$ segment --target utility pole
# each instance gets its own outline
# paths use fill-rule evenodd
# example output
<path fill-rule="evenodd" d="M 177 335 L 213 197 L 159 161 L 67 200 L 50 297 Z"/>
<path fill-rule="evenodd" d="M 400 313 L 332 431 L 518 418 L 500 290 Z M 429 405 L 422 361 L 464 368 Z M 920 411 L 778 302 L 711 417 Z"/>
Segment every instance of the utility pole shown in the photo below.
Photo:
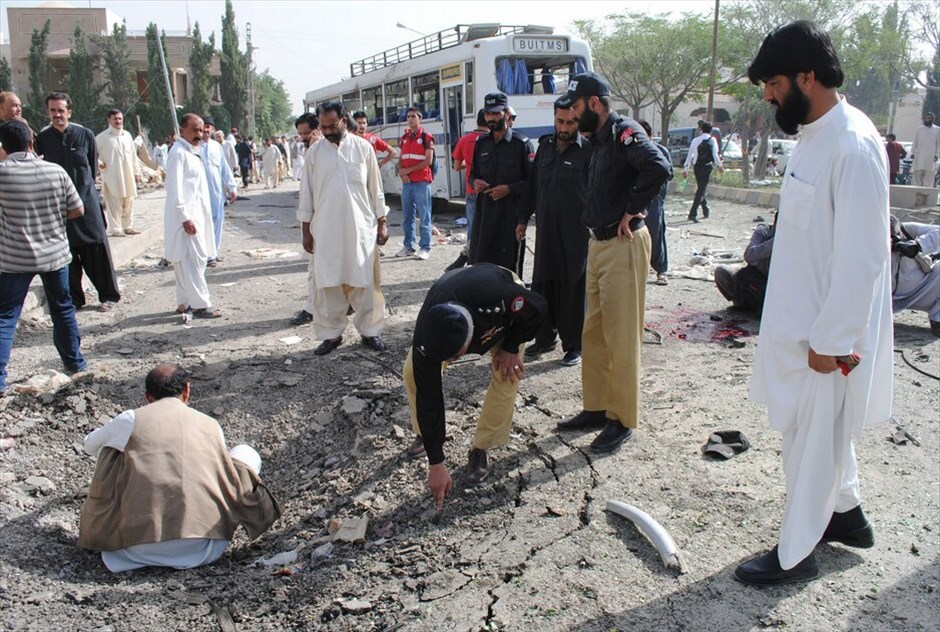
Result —
<path fill-rule="evenodd" d="M 711 57 L 711 65 L 709 81 L 709 87 L 707 103 L 706 119 L 710 122 L 714 123 L 713 112 L 715 85 L 716 77 L 717 55 L 718 22 L 719 18 L 719 4 L 720 0 L 715 0 L 712 40 Z"/>
<path fill-rule="evenodd" d="M 172 119 L 176 136 L 179 137 L 180 133 L 177 116 L 174 97 L 172 90 L 167 67 L 163 48 L 162 33 L 158 26 L 157 29 L 157 46 L 162 68 L 169 104 Z"/>
<path fill-rule="evenodd" d="M 255 116 L 255 105 L 253 79 L 253 69 L 252 54 L 253 48 L 251 40 L 251 24 L 249 21 L 246 25 L 247 59 L 247 87 L 248 109 L 248 116 L 247 127 L 249 136 L 254 136 Z"/>

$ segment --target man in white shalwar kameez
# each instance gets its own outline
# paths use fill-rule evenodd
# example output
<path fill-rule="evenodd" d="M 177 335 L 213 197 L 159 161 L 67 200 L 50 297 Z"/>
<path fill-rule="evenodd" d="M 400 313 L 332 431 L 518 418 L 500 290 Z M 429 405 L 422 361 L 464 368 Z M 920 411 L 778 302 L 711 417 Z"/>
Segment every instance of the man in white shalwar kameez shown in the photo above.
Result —
<path fill-rule="evenodd" d="M 131 235 L 140 234 L 133 226 L 133 207 L 137 191 L 136 180 L 139 175 L 136 148 L 131 134 L 123 129 L 123 113 L 117 109 L 111 109 L 108 113 L 108 128 L 96 136 L 96 143 L 103 195 L 107 209 L 109 234 L 115 236 L 124 234 Z"/>
<path fill-rule="evenodd" d="M 204 127 L 203 140 L 199 148 L 207 174 L 213 230 L 213 236 L 217 255 L 209 260 L 208 265 L 214 267 L 219 260 L 218 253 L 221 248 L 221 243 L 224 220 L 224 211 L 226 198 L 233 203 L 237 197 L 237 187 L 233 174 L 225 157 L 222 145 L 212 138 L 215 128 L 211 117 L 203 117 Z"/>
<path fill-rule="evenodd" d="M 910 153 L 912 161 L 911 169 L 913 176 L 913 185 L 927 187 L 933 187 L 937 161 L 940 157 L 940 128 L 935 123 L 933 113 L 927 112 L 923 118 L 923 125 L 916 130 Z"/>
<path fill-rule="evenodd" d="M 167 162 L 166 193 L 164 224 L 165 258 L 174 264 L 178 312 L 201 318 L 217 318 L 221 316 L 220 310 L 213 308 L 205 276 L 206 262 L 217 255 L 214 237 L 208 181 L 199 145 L 203 139 L 204 123 L 198 115 L 188 113 L 183 115 L 180 125 L 180 137 L 170 150 Z"/>
<path fill-rule="evenodd" d="M 386 347 L 380 336 L 384 323 L 384 298 L 381 291 L 377 247 L 387 242 L 388 236 L 385 201 L 377 160 L 369 142 L 346 131 L 343 104 L 331 102 L 319 106 L 318 114 L 324 140 L 311 145 L 306 156 L 297 217 L 302 224 L 303 249 L 312 254 L 316 288 L 312 302 L 314 328 L 322 343 L 314 352 L 323 356 L 339 346 L 348 321 L 347 311 L 350 304 L 355 310 L 354 325 L 362 337 L 363 344 L 377 351 L 383 351 Z"/>
<path fill-rule="evenodd" d="M 283 161 L 281 153 L 277 146 L 273 143 L 271 138 L 266 138 L 264 142 L 264 150 L 262 156 L 262 164 L 263 162 L 265 188 L 278 188 L 280 179 L 280 165 Z"/>
<path fill-rule="evenodd" d="M 770 33 L 747 72 L 752 82 L 764 84 L 764 98 L 777 108 L 776 121 L 785 132 L 794 135 L 802 124 L 801 138 L 790 159 L 780 194 L 780 208 L 756 359 L 750 387 L 750 398 L 767 406 L 770 426 L 783 434 L 783 460 L 787 497 L 777 548 L 736 568 L 735 577 L 746 584 L 769 585 L 810 581 L 819 575 L 813 551 L 822 540 L 864 548 L 874 545 L 873 531 L 861 509 L 856 458 L 851 439 L 869 425 L 888 421 L 891 413 L 893 336 L 889 258 L 887 158 L 879 133 L 869 119 L 836 92 L 844 77 L 828 35 L 810 22 L 793 22 Z M 839 369 L 840 358 L 857 353 L 861 362 L 846 376 Z"/>
<path fill-rule="evenodd" d="M 935 335 L 940 336 L 940 261 L 940 227 L 916 222 L 900 222 L 892 215 L 891 220 L 891 237 L 892 249 L 891 264 L 893 291 L 892 308 L 895 313 L 906 309 L 927 312 L 931 329 Z"/>

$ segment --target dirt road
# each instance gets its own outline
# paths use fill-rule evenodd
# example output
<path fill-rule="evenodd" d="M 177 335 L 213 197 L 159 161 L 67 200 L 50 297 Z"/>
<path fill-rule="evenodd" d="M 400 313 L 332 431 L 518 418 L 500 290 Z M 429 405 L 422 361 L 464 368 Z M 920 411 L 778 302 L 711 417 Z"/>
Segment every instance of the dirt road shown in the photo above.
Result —
<path fill-rule="evenodd" d="M 730 574 L 738 563 L 773 546 L 784 502 L 779 436 L 767 428 L 765 411 L 745 399 L 759 323 L 730 310 L 711 282 L 682 277 L 647 289 L 647 323 L 662 336 L 662 344 L 644 345 L 642 423 L 634 439 L 613 456 L 595 457 L 586 451 L 590 435 L 556 434 L 554 423 L 580 408 L 580 370 L 559 365 L 560 350 L 527 365 L 509 446 L 491 452 L 492 475 L 482 488 L 463 489 L 460 476 L 489 374 L 485 359 L 458 363 L 444 376 L 450 439 L 444 448 L 457 485 L 438 524 L 424 482 L 425 463 L 399 458 L 412 437 L 399 373 L 425 290 L 457 254 L 460 245 L 436 245 L 428 262 L 392 258 L 400 246 L 400 212 L 392 213 L 392 236 L 382 260 L 383 286 L 391 311 L 385 335 L 390 349 L 380 355 L 362 346 L 351 326 L 342 347 L 325 358 L 316 357 L 313 327 L 291 327 L 286 319 L 304 304 L 306 268 L 294 215 L 296 185 L 290 181 L 273 193 L 256 190 L 229 210 L 222 265 L 209 271 L 210 290 L 225 317 L 184 328 L 174 313 L 173 273 L 156 267 L 163 246 L 156 246 L 120 274 L 125 298 L 111 315 L 82 310 L 79 318 L 92 375 L 47 398 L 20 396 L 0 399 L 0 587 L 2 618 L 7 629 L 162 630 L 360 630 L 749 630 L 935 630 L 940 612 L 940 392 L 937 381 L 910 368 L 940 374 L 940 346 L 921 313 L 896 318 L 895 417 L 921 445 L 892 443 L 889 427 L 872 428 L 858 445 L 864 506 L 877 531 L 877 547 L 863 551 L 825 545 L 817 552 L 823 577 L 806 586 L 758 590 L 735 583 Z M 241 539 L 215 565 L 188 571 L 147 570 L 111 576 L 96 555 L 77 549 L 78 511 L 95 462 L 79 451 L 84 435 L 122 410 L 141 405 L 145 372 L 160 361 L 178 362 L 194 372 L 192 406 L 219 419 L 229 443 L 248 442 L 264 455 L 263 477 L 283 504 L 284 516 L 267 535 L 250 544 Z M 672 267 L 687 268 L 692 250 L 741 252 L 759 214 L 770 221 L 771 210 L 714 201 L 712 218 L 694 226 L 684 221 L 687 200 L 667 200 Z M 26 319 L 18 332 L 10 367 L 12 381 L 48 369 L 59 369 L 47 317 Z M 652 546 L 632 525 L 604 510 L 607 500 L 627 501 L 650 513 L 670 531 L 685 558 L 686 574 L 666 570 Z M 740 429 L 752 440 L 751 450 L 727 462 L 704 461 L 699 449 L 712 431 Z M 369 521 L 365 542 L 330 542 L 329 522 L 364 517 Z M 257 560 L 296 550 L 296 563 L 266 568 Z M 452 217 L 436 220 L 445 232 Z"/>

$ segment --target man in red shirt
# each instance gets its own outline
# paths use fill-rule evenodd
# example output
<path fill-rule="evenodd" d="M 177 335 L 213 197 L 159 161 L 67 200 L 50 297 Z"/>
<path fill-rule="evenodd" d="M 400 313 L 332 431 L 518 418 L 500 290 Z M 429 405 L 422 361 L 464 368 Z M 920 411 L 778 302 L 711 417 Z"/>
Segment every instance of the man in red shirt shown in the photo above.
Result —
<path fill-rule="evenodd" d="M 396 157 L 396 150 L 381 138 L 367 131 L 368 125 L 368 116 L 364 111 L 360 110 L 353 113 L 353 118 L 358 126 L 354 133 L 359 136 L 370 142 L 378 157 L 378 152 L 384 152 L 385 156 L 377 161 L 380 168 L 392 160 Z"/>
<path fill-rule="evenodd" d="M 416 106 L 410 106 L 407 111 L 407 119 L 408 129 L 400 140 L 399 174 L 403 183 L 401 195 L 404 239 L 403 248 L 395 256 L 404 257 L 413 254 L 420 260 L 427 260 L 430 254 L 431 240 L 431 183 L 433 179 L 430 165 L 433 157 L 434 143 L 433 136 L 425 131 L 421 125 L 422 111 Z M 420 232 L 419 251 L 415 251 L 415 216 L 420 220 Z"/>
<path fill-rule="evenodd" d="M 472 225 L 476 207 L 477 193 L 470 183 L 470 166 L 472 166 L 476 140 L 481 136 L 489 131 L 484 114 L 484 109 L 479 109 L 477 116 L 477 129 L 466 134 L 459 139 L 452 153 L 453 167 L 456 171 L 465 170 L 466 198 L 467 242 L 457 259 L 445 269 L 448 271 L 462 267 L 468 262 L 469 254 L 469 239 L 472 229 Z"/>
<path fill-rule="evenodd" d="M 888 157 L 889 169 L 889 184 L 897 184 L 897 178 L 900 166 L 900 160 L 907 156 L 907 152 L 900 143 L 897 142 L 895 134 L 886 134 L 886 152 Z"/>

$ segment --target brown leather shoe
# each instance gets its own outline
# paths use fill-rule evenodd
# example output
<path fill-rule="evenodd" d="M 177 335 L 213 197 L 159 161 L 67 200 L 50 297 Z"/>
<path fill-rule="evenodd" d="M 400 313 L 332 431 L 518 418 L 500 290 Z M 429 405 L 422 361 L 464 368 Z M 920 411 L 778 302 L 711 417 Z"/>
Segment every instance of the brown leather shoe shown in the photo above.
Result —
<path fill-rule="evenodd" d="M 469 451 L 467 470 L 465 481 L 466 485 L 471 486 L 475 486 L 480 484 L 486 480 L 488 473 L 487 454 L 485 450 L 474 448 Z"/>

